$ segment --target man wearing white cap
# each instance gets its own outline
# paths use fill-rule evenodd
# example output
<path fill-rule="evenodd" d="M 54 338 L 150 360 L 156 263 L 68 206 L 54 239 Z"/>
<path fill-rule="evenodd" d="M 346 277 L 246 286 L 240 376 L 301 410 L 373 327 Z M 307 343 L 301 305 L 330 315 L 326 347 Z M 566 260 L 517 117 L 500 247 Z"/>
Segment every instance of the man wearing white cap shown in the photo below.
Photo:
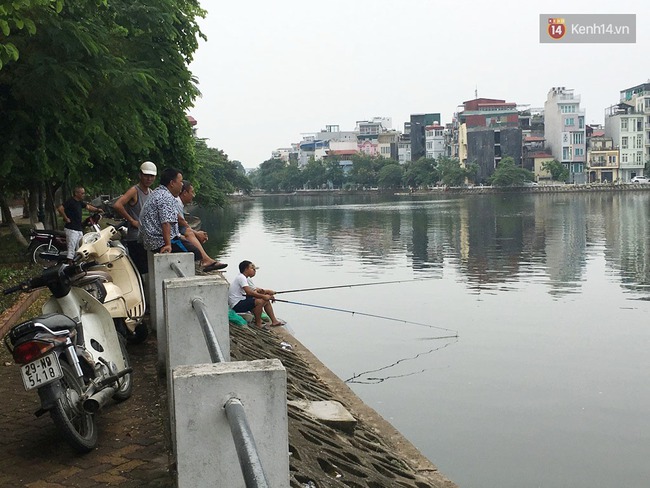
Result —
<path fill-rule="evenodd" d="M 138 242 L 138 237 L 140 225 L 140 213 L 144 204 L 151 192 L 150 188 L 154 182 L 157 172 L 157 167 L 153 162 L 145 161 L 140 165 L 139 179 L 139 183 L 128 190 L 115 202 L 113 207 L 123 218 L 127 220 L 127 233 L 126 237 L 123 241 L 129 251 L 131 257 L 141 274 L 148 273 L 147 255 L 142 243 Z"/>

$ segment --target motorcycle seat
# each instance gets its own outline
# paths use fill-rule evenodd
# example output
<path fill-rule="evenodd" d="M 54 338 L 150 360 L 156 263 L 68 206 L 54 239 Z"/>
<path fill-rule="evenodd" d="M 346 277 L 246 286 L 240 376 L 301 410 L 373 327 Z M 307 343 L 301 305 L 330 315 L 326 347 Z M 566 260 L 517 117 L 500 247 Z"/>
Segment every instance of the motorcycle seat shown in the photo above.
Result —
<path fill-rule="evenodd" d="M 61 237 L 66 237 L 65 231 L 56 230 L 52 229 L 46 229 L 40 230 L 36 229 L 32 229 L 32 234 L 35 235 L 40 235 L 47 236 L 51 235 Z"/>
<path fill-rule="evenodd" d="M 42 325 L 53 331 L 70 330 L 75 328 L 77 324 L 69 317 L 60 313 L 51 313 L 36 317 L 21 323 L 13 327 L 10 331 L 8 335 L 13 344 L 18 339 L 32 333 L 44 330 L 38 326 Z"/>

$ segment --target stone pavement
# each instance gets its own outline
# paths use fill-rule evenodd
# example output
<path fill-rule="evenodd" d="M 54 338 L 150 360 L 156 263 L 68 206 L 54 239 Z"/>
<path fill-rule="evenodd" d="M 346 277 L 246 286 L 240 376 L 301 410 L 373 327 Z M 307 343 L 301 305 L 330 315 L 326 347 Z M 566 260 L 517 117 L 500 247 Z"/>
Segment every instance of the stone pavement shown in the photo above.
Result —
<path fill-rule="evenodd" d="M 4 345 L 0 346 L 0 431 L 0 488 L 52 488 L 69 487 L 90 488 L 112 486 L 135 488 L 164 488 L 176 486 L 168 432 L 165 383 L 157 375 L 157 343 L 153 335 L 143 344 L 129 346 L 134 382 L 133 397 L 120 404 L 110 403 L 98 414 L 99 445 L 92 453 L 77 455 L 59 436 L 48 414 L 37 419 L 33 414 L 40 406 L 37 393 L 25 391 L 19 373 Z M 279 358 L 287 370 L 287 400 L 336 400 L 342 403 L 358 421 L 354 432 L 345 432 L 318 422 L 294 405 L 288 405 L 289 428 L 290 488 L 354 487 L 359 488 L 405 487 L 409 488 L 456 488 L 443 475 L 389 424 L 368 407 L 292 336 L 285 331 L 268 332 L 231 326 L 231 360 Z"/>
<path fill-rule="evenodd" d="M 157 355 L 155 338 L 151 338 L 146 343 L 129 347 L 134 383 L 133 396 L 122 404 L 110 403 L 98 415 L 99 445 L 94 451 L 85 455 L 79 455 L 60 439 L 48 413 L 38 418 L 32 414 L 41 406 L 36 391 L 28 392 L 24 390 L 19 371 L 3 344 L 0 348 L 0 396 L 3 400 L 0 411 L 0 487 L 54 488 L 67 487 L 90 488 L 112 486 L 135 488 L 154 488 L 173 487 L 175 483 L 170 469 L 169 444 L 164 425 L 166 413 L 164 387 L 158 378 L 156 368 Z"/>

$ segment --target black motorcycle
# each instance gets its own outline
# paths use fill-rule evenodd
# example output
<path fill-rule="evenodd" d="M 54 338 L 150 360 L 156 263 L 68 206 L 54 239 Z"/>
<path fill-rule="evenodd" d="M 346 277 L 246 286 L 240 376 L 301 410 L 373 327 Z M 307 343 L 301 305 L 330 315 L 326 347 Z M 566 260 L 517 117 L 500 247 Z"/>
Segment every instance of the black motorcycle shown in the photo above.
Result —
<path fill-rule="evenodd" d="M 49 229 L 44 230 L 36 229 L 32 229 L 30 233 L 30 244 L 26 252 L 30 257 L 32 262 L 44 268 L 49 268 L 59 263 L 66 258 L 67 250 L 67 239 L 64 231 Z M 94 213 L 83 221 L 83 227 L 96 226 L 103 216 L 99 213 Z"/>

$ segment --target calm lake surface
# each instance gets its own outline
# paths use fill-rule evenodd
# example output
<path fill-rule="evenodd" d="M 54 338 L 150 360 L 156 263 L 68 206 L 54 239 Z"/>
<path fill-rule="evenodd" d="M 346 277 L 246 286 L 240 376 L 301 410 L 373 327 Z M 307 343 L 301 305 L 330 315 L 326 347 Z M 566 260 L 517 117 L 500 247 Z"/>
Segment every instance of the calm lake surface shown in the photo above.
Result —
<path fill-rule="evenodd" d="M 650 192 L 611 193 L 405 197 L 336 196 L 322 197 L 280 196 L 233 204 L 226 212 L 198 212 L 211 236 L 209 251 L 229 263 L 227 278 L 235 277 L 240 260 L 249 259 L 260 267 L 254 283 L 277 291 L 394 280 L 416 280 L 402 283 L 283 294 L 277 297 L 299 303 L 277 303 L 276 314 L 288 321 L 296 337 L 423 452 L 444 474 L 464 488 L 579 487 L 646 487 L 650 485 L 650 353 L 650 245 Z M 423 324 L 417 325 L 310 307 L 306 304 L 380 315 Z M 427 325 L 458 331 L 458 337 L 439 339 L 451 333 Z"/>

